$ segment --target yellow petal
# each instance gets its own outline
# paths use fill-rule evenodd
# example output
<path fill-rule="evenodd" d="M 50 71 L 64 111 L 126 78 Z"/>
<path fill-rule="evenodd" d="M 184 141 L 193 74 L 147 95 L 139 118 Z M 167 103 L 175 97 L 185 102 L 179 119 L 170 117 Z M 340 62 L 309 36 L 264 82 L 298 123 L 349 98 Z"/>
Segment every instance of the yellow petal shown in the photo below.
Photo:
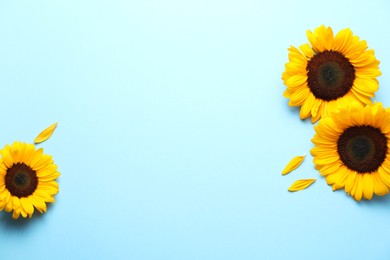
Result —
<path fill-rule="evenodd" d="M 342 170 L 341 170 L 339 174 L 338 175 L 339 177 L 336 182 L 335 185 L 337 188 L 338 189 L 344 188 L 347 182 L 348 181 L 351 174 L 351 170 L 347 168 Z"/>
<path fill-rule="evenodd" d="M 27 197 L 23 197 L 20 199 L 22 210 L 31 218 L 34 211 L 34 209 L 33 204 L 29 201 Z"/>
<path fill-rule="evenodd" d="M 339 31 L 335 37 L 335 46 L 334 50 L 343 53 L 349 48 L 353 35 L 352 31 L 348 28 L 342 29 L 344 30 Z"/>
<path fill-rule="evenodd" d="M 291 192 L 299 191 L 305 189 L 310 186 L 310 185 L 316 181 L 316 179 L 301 179 L 296 181 L 290 186 L 288 190 Z"/>
<path fill-rule="evenodd" d="M 353 189 L 354 189 L 355 185 L 355 180 L 357 175 L 359 174 L 354 171 L 352 171 L 351 170 L 350 175 L 347 181 L 346 180 L 345 191 L 349 194 L 351 194 Z"/>
<path fill-rule="evenodd" d="M 371 200 L 373 196 L 374 188 L 374 182 L 373 177 L 370 172 L 370 174 L 363 174 L 363 178 L 362 178 L 364 186 L 363 187 L 363 198 L 369 200 Z"/>
<path fill-rule="evenodd" d="M 356 201 L 360 201 L 362 199 L 363 195 L 363 186 L 364 186 L 363 182 L 363 178 L 362 174 L 358 174 L 357 176 L 356 185 L 356 191 L 352 193 L 353 196 Z"/>
<path fill-rule="evenodd" d="M 47 208 L 46 205 L 46 203 L 40 198 L 36 196 L 32 195 L 28 197 L 28 200 L 34 205 L 37 210 L 41 213 L 45 212 Z"/>
<path fill-rule="evenodd" d="M 15 208 L 12 214 L 12 218 L 14 219 L 18 219 L 21 213 L 21 208 L 17 208 L 16 210 Z"/>
<path fill-rule="evenodd" d="M 285 83 L 288 87 L 298 87 L 303 85 L 307 80 L 307 76 L 297 74 L 299 75 L 295 75 L 287 79 Z"/>
<path fill-rule="evenodd" d="M 312 107 L 313 107 L 315 100 L 314 94 L 310 93 L 309 94 L 305 100 L 300 110 L 300 118 L 303 119 L 304 119 L 310 116 Z"/>
<path fill-rule="evenodd" d="M 34 143 L 36 144 L 41 143 L 49 139 L 53 133 L 57 126 L 57 123 L 55 123 L 44 130 L 34 139 Z"/>
<path fill-rule="evenodd" d="M 13 196 L 11 200 L 13 201 L 13 213 L 12 218 L 16 219 L 18 218 L 21 213 L 24 218 L 26 215 L 22 210 L 20 203 L 20 199 L 18 197 L 14 196 Z"/>
<path fill-rule="evenodd" d="M 297 156 L 292 159 L 287 165 L 282 172 L 282 175 L 285 175 L 299 167 L 300 165 L 303 161 L 306 155 L 302 155 L 304 156 Z"/>
<path fill-rule="evenodd" d="M 8 145 L 6 145 L 0 152 L 0 154 L 4 163 L 7 168 L 7 169 L 12 167 L 13 163 L 13 158 L 11 152 L 10 146 Z"/>
<path fill-rule="evenodd" d="M 50 155 L 42 154 L 42 155 L 39 159 L 41 160 L 34 160 L 34 163 L 31 163 L 30 166 L 31 167 L 35 170 L 38 171 L 42 169 L 46 169 L 50 167 L 55 167 L 55 171 L 57 166 L 54 164 L 52 164 L 52 158 Z"/>
<path fill-rule="evenodd" d="M 5 195 L 3 195 L 3 198 L 0 198 L 0 211 L 5 209 L 7 204 L 8 204 L 9 200 L 10 200 L 10 196 L 11 196 L 9 192 L 7 191 Z M 5 210 L 8 212 L 10 211 Z"/>
<path fill-rule="evenodd" d="M 53 202 L 55 201 L 54 197 L 46 192 L 47 191 L 36 190 L 33 195 L 38 199 L 39 199 L 45 202 Z"/>
<path fill-rule="evenodd" d="M 57 194 L 59 190 L 59 186 L 57 182 L 53 181 L 49 182 L 39 182 L 38 185 L 38 189 L 39 189 L 44 192 L 50 195 L 52 195 Z"/>
<path fill-rule="evenodd" d="M 318 119 L 320 115 L 318 112 L 322 104 L 322 101 L 321 100 L 316 98 L 314 101 L 314 103 L 311 110 L 312 117 L 317 117 L 317 113 L 318 115 Z"/>
<path fill-rule="evenodd" d="M 310 92 L 309 88 L 305 87 L 298 89 L 291 95 L 290 100 L 288 104 L 290 106 L 301 106 L 307 98 L 309 96 Z"/>
<path fill-rule="evenodd" d="M 55 172 L 57 171 L 57 165 L 53 164 L 51 164 L 44 169 L 38 170 L 36 173 L 40 180 L 45 177 L 53 177 L 53 179 L 54 179 L 59 176 L 59 173 Z"/>
<path fill-rule="evenodd" d="M 12 197 L 8 199 L 7 204 L 5 204 L 5 211 L 8 212 L 12 211 L 13 207 L 13 201 Z"/>
<path fill-rule="evenodd" d="M 307 44 L 304 44 L 300 46 L 299 47 L 299 48 L 306 57 L 307 59 L 311 59 L 314 55 L 314 52 L 310 45 L 306 43 Z"/>
<path fill-rule="evenodd" d="M 374 172 L 373 174 L 372 172 L 372 176 L 374 180 L 374 193 L 379 196 L 382 196 L 387 194 L 388 192 L 388 188 L 382 181 L 379 176 L 378 172 Z"/>

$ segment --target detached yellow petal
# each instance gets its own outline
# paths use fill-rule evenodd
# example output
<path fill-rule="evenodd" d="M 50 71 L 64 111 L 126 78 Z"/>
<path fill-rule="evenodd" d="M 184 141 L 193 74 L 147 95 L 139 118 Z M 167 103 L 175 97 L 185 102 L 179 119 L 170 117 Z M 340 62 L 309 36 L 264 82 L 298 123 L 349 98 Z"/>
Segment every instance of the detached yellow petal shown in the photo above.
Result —
<path fill-rule="evenodd" d="M 300 165 L 303 161 L 306 155 L 302 155 L 304 156 L 297 156 L 292 159 L 287 165 L 282 172 L 282 175 L 285 175 L 289 173 L 299 167 Z"/>
<path fill-rule="evenodd" d="M 305 189 L 310 186 L 310 185 L 316 181 L 316 179 L 301 179 L 296 181 L 289 187 L 288 191 L 293 192 L 299 191 Z"/>
<path fill-rule="evenodd" d="M 34 143 L 36 144 L 41 143 L 49 139 L 53 133 L 57 126 L 57 123 L 55 123 L 44 130 L 34 139 Z"/>

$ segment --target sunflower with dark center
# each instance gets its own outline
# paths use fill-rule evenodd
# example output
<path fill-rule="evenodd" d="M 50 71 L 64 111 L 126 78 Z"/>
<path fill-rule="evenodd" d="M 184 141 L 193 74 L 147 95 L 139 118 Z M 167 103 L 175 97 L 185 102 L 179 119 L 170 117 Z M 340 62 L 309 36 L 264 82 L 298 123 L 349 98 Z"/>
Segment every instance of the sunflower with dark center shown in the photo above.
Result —
<path fill-rule="evenodd" d="M 292 46 L 289 49 L 289 61 L 285 66 L 285 70 L 282 76 L 284 83 L 287 87 L 284 93 L 284 97 L 289 98 L 289 106 L 300 106 L 300 118 L 303 119 L 310 117 L 313 123 L 323 117 L 329 116 L 330 112 L 341 106 L 354 103 L 363 108 L 364 106 L 372 103 L 371 98 L 378 89 L 378 82 L 376 78 L 381 74 L 379 67 L 379 62 L 375 57 L 374 51 L 369 49 L 366 42 L 353 35 L 352 31 L 348 28 L 342 30 L 334 36 L 332 29 L 322 25 L 313 31 L 307 30 L 307 36 L 310 44 L 306 43 L 297 48 Z"/>
<path fill-rule="evenodd" d="M 364 108 L 342 108 L 332 114 L 328 117 L 320 120 L 318 125 L 315 126 L 316 133 L 312 141 L 315 147 L 311 149 L 311 153 L 314 157 L 313 161 L 316 169 L 320 171 L 321 175 L 325 176 L 327 183 L 332 186 L 333 190 L 344 188 L 345 192 L 350 195 L 359 202 L 362 198 L 370 200 L 374 194 L 382 196 L 389 192 L 390 182 L 390 109 L 384 109 L 381 103 L 376 103 L 373 105 L 368 105 Z"/>
<path fill-rule="evenodd" d="M 59 190 L 58 184 L 55 180 L 60 174 L 57 170 L 57 166 L 50 155 L 43 154 L 43 148 L 36 149 L 34 145 L 18 142 L 14 142 L 11 146 L 7 145 L 0 151 L 0 211 L 5 210 L 7 213 L 13 211 L 12 218 L 17 219 L 20 215 L 26 219 L 27 216 L 31 218 L 35 209 L 42 213 L 46 212 L 46 203 L 55 201 L 54 196 Z"/>

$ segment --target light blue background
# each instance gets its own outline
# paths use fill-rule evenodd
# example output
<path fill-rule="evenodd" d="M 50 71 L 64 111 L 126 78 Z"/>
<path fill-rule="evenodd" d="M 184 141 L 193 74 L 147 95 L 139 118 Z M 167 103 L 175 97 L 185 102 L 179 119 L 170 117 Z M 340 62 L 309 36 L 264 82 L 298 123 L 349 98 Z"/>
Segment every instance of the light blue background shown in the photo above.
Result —
<path fill-rule="evenodd" d="M 380 259 L 390 259 L 389 235 L 390 229 L 390 196 L 357 203 L 343 192 L 333 192 L 321 176 L 309 189 L 291 194 L 286 189 L 297 179 L 318 177 L 309 154 L 298 171 L 282 177 L 280 173 L 291 157 L 309 152 L 314 131 L 310 122 L 298 120 L 298 110 L 290 108 L 282 94 L 285 88 L 281 80 L 289 46 L 307 42 L 305 31 L 323 24 L 332 26 L 335 32 L 348 26 L 376 51 L 382 73 L 377 99 L 390 106 L 390 40 L 388 26 L 390 22 L 390 4 L 385 1 L 264 1 L 246 0 L 236 1 L 208 0 L 82 1 L 78 0 L 56 1 L 1 1 L 0 6 L 0 147 L 17 140 L 29 142 L 43 129 L 58 120 L 59 126 L 51 139 L 41 145 L 55 160 L 62 175 L 59 179 L 60 189 L 57 200 L 44 215 L 36 214 L 33 219 L 13 221 L 8 213 L 0 212 L 0 259 Z"/>

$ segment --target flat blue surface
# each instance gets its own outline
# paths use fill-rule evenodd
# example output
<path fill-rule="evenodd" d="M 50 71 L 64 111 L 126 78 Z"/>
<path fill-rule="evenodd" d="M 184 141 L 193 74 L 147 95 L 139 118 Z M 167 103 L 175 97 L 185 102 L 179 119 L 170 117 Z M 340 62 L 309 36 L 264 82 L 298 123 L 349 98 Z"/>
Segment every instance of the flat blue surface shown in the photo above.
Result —
<path fill-rule="evenodd" d="M 196 0 L 94 1 L 90 0 L 44 1 L 4 1 L 0 2 L 0 102 L 1 106 L 0 147 L 17 140 L 29 142 L 44 128 L 57 121 L 59 126 L 50 140 L 42 144 L 46 152 L 52 155 L 62 175 L 59 179 L 60 189 L 57 200 L 44 215 L 35 214 L 32 220 L 12 220 L 8 213 L 0 212 L 0 259 L 195 259 L 390 259 L 389 234 L 390 196 L 357 203 L 343 192 L 333 192 L 321 176 L 309 189 L 293 194 L 286 190 L 297 179 L 318 177 L 309 154 L 298 171 L 282 177 L 280 173 L 291 157 L 309 152 L 314 131 L 310 122 L 299 120 L 298 110 L 287 107 L 287 100 L 281 96 L 285 88 L 281 80 L 289 46 L 307 42 L 305 32 L 322 24 L 332 26 L 335 32 L 348 26 L 375 50 L 382 73 L 376 99 L 390 107 L 390 70 L 389 3 L 385 1 L 362 2 L 354 1 L 222 1 Z"/>

